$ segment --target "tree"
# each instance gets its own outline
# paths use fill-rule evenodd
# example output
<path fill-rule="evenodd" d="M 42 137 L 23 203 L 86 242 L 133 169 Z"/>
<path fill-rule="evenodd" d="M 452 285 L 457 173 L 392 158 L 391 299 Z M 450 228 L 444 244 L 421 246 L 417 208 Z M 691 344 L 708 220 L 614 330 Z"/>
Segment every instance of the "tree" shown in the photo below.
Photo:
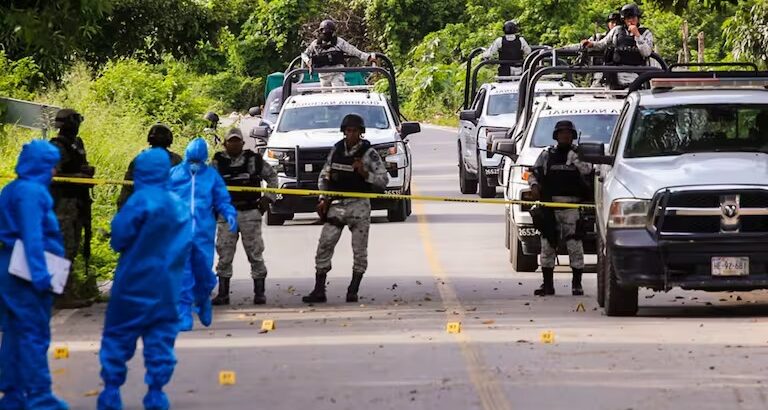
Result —
<path fill-rule="evenodd" d="M 748 0 L 740 2 L 735 15 L 728 19 L 723 26 L 727 45 L 731 48 L 733 56 L 736 60 L 755 62 L 768 69 L 768 0 Z"/>

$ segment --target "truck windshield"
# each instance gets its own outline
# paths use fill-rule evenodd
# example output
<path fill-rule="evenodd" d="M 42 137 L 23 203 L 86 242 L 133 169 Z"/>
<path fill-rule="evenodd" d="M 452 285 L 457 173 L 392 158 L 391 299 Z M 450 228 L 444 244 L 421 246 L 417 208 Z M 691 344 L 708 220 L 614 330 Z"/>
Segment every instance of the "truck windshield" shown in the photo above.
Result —
<path fill-rule="evenodd" d="M 708 152 L 768 152 L 768 104 L 740 104 L 720 105 L 690 105 L 667 107 L 640 107 L 634 119 L 630 136 L 625 149 L 625 157 L 647 157 Z"/>
<path fill-rule="evenodd" d="M 593 114 L 585 115 L 581 115 L 567 115 L 545 116 L 539 117 L 536 124 L 532 141 L 532 146 L 537 147 L 545 147 L 553 144 L 553 131 L 557 122 L 564 120 L 569 120 L 573 122 L 579 134 L 579 142 L 608 143 L 615 127 L 618 114 Z"/>
<path fill-rule="evenodd" d="M 507 94 L 492 94 L 489 99 L 487 111 L 487 115 L 492 116 L 504 114 L 517 113 L 518 93 L 509 93 Z"/>
<path fill-rule="evenodd" d="M 293 108 L 285 108 L 280 123 L 277 128 L 279 132 L 287 132 L 299 130 L 324 129 L 338 129 L 343 118 L 348 114 L 357 114 L 363 117 L 366 127 L 370 129 L 385 129 L 389 128 L 389 121 L 384 107 L 375 105 L 324 105 L 320 106 L 309 106 Z"/>

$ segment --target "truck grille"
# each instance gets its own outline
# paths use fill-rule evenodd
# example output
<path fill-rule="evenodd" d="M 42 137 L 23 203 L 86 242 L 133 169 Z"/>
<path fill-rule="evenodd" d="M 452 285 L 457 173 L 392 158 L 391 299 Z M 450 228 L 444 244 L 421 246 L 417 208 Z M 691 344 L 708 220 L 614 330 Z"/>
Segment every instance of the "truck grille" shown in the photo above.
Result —
<path fill-rule="evenodd" d="M 658 234 L 668 236 L 685 236 L 703 234 L 728 236 L 741 233 L 768 234 L 768 189 L 752 187 L 741 189 L 726 188 L 722 189 L 713 188 L 697 190 L 668 190 L 658 193 L 653 201 L 653 226 Z"/>
<path fill-rule="evenodd" d="M 325 163 L 330 152 L 330 148 L 306 149 L 297 148 L 294 152 L 294 155 L 290 155 L 284 162 L 285 173 L 289 177 L 296 178 L 299 184 L 313 183 L 316 185 L 321 171 Z"/>

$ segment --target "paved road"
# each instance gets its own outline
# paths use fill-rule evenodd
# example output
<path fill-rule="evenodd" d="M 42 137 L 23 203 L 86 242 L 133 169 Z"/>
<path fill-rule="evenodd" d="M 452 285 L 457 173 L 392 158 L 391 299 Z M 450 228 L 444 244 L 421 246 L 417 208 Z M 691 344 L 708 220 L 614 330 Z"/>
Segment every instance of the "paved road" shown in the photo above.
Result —
<path fill-rule="evenodd" d="M 414 215 L 403 223 L 386 223 L 379 214 L 371 231 L 370 268 L 362 287 L 360 304 L 345 304 L 342 300 L 351 271 L 350 235 L 345 231 L 335 258 L 327 305 L 307 307 L 299 299 L 312 288 L 314 248 L 321 228 L 309 214 L 281 227 L 266 227 L 269 305 L 257 308 L 249 304 L 250 282 L 244 254 L 237 254 L 234 306 L 217 310 L 213 326 L 181 335 L 176 343 L 179 364 L 168 390 L 175 409 L 467 409 L 768 409 L 768 325 L 768 293 L 710 294 L 700 292 L 642 293 L 639 318 L 607 318 L 596 308 L 594 275 L 585 275 L 586 297 L 571 297 L 567 273 L 557 276 L 557 296 L 539 300 L 530 295 L 540 282 L 536 274 L 517 274 L 511 270 L 504 245 L 503 208 L 497 206 L 448 203 L 414 203 Z M 67 345 L 72 351 L 71 359 L 52 361 L 56 390 L 77 409 L 93 408 L 100 385 L 97 355 L 104 305 L 84 310 L 61 312 L 54 319 L 54 345 Z M 413 137 L 415 193 L 457 196 L 455 133 L 434 128 Z M 139 409 L 144 390 L 141 354 L 136 355 L 123 394 L 127 409 Z M 220 370 L 236 371 L 237 385 L 224 387 L 217 384 Z M 264 335 L 258 331 L 263 318 L 276 320 L 277 329 Z M 445 333 L 446 322 L 461 321 L 464 330 L 458 335 Z M 549 329 L 555 333 L 555 344 L 540 344 L 540 333 Z M 586 305 L 586 312 L 575 312 L 578 303 Z"/>

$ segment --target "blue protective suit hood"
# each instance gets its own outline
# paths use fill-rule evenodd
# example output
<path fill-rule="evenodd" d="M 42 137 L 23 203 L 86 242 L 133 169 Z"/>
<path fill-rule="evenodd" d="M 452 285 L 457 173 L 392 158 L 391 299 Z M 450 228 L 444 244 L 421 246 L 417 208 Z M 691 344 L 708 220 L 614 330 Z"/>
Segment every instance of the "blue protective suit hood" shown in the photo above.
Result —
<path fill-rule="evenodd" d="M 147 186 L 162 187 L 166 187 L 170 177 L 169 173 L 171 166 L 170 159 L 167 152 L 161 148 L 152 148 L 144 151 L 137 156 L 134 165 L 134 184 L 136 189 L 141 189 Z"/>
<path fill-rule="evenodd" d="M 19 179 L 30 180 L 48 185 L 52 182 L 52 171 L 60 160 L 60 154 L 58 148 L 50 142 L 43 140 L 33 140 L 23 146 L 22 150 L 19 156 L 17 165 L 15 170 Z"/>
<path fill-rule="evenodd" d="M 196 138 L 189 143 L 186 149 L 185 156 L 185 162 L 206 162 L 208 158 L 208 147 L 206 141 L 202 138 Z"/>

